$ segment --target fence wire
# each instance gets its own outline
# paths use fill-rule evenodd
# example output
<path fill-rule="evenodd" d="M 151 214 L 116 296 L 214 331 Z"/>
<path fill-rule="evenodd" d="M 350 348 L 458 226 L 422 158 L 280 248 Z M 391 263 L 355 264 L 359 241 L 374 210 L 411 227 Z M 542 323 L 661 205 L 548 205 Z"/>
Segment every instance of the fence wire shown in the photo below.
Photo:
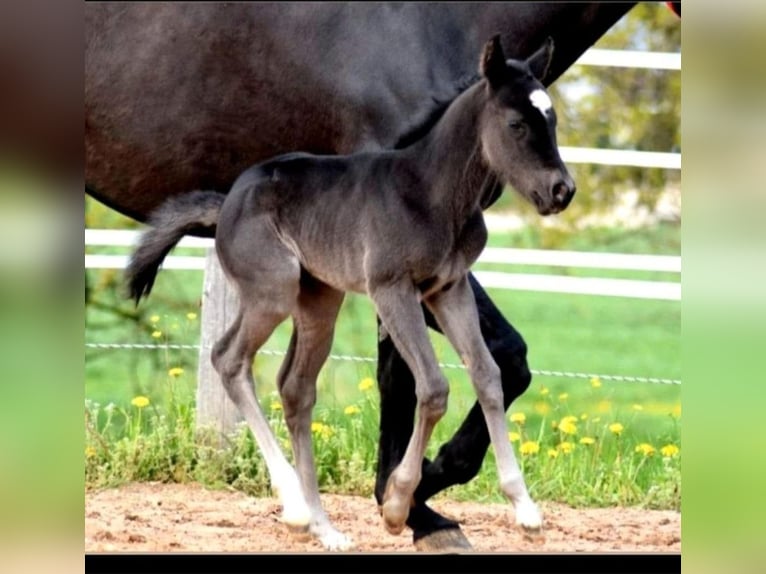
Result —
<path fill-rule="evenodd" d="M 529 369 L 533 375 L 539 376 L 563 378 L 590 379 L 596 378 L 605 381 L 675 385 L 680 385 L 682 380 L 674 379 L 633 376 L 616 375 L 562 371 Z M 106 349 L 154 350 L 194 350 L 199 351 L 202 347 L 196 344 L 149 344 L 127 343 L 85 343 L 85 348 Z M 333 360 L 366 363 L 377 363 L 377 358 L 332 354 L 328 357 Z M 286 351 L 266 349 L 260 349 L 257 353 L 270 356 L 286 356 Z M 453 369 L 465 369 L 464 365 L 452 363 L 439 363 L 440 368 Z"/>

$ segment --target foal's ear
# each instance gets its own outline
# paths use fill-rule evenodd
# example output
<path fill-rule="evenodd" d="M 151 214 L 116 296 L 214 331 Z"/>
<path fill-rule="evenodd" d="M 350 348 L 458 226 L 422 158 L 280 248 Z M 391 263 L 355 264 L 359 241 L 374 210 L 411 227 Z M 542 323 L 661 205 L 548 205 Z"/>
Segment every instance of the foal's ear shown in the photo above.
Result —
<path fill-rule="evenodd" d="M 535 77 L 542 82 L 547 74 L 552 60 L 554 45 L 553 37 L 548 37 L 543 46 L 539 49 L 527 59 L 527 63 Z"/>
<path fill-rule="evenodd" d="M 480 64 L 480 74 L 487 79 L 492 87 L 502 83 L 506 70 L 505 58 L 500 41 L 500 35 L 496 34 L 485 45 L 481 55 Z"/>

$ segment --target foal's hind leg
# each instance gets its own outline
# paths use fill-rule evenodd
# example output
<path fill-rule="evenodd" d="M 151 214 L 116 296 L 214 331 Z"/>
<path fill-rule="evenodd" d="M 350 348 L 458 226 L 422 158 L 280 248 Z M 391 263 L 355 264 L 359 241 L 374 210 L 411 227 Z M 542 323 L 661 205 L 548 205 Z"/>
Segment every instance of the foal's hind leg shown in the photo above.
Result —
<path fill-rule="evenodd" d="M 491 355 L 481 334 L 475 300 L 467 278 L 465 276 L 449 290 L 438 294 L 426 301 L 443 331 L 461 357 L 468 370 L 486 421 L 490 439 L 494 448 L 501 489 L 512 502 L 516 512 L 516 523 L 526 530 L 536 532 L 542 527 L 542 517 L 536 505 L 531 499 L 511 445 L 507 438 L 507 427 L 500 374 L 500 370 Z"/>
<path fill-rule="evenodd" d="M 281 322 L 288 317 L 296 302 L 299 285 L 299 267 L 296 260 L 286 257 L 280 265 L 260 270 L 255 262 L 249 261 L 250 269 L 239 268 L 231 273 L 232 262 L 223 260 L 224 267 L 239 289 L 240 301 L 240 313 L 232 326 L 215 346 L 212 353 L 212 361 L 229 396 L 247 421 L 266 463 L 273 488 L 280 498 L 283 508 L 283 521 L 291 528 L 305 530 L 309 525 L 310 511 L 303 494 L 297 474 L 285 457 L 256 398 L 252 373 L 252 362 L 257 351 Z"/>
<path fill-rule="evenodd" d="M 293 315 L 294 329 L 288 353 L 278 377 L 278 386 L 282 397 L 285 418 L 291 437 L 296 464 L 311 515 L 309 527 L 311 534 L 318 538 L 324 547 L 331 550 L 346 550 L 352 547 L 352 541 L 334 527 L 321 506 L 312 448 L 311 417 L 316 400 L 316 383 L 318 374 L 330 351 L 335 323 L 343 298 L 343 293 L 329 287 L 304 274 L 302 279 L 298 305 Z"/>

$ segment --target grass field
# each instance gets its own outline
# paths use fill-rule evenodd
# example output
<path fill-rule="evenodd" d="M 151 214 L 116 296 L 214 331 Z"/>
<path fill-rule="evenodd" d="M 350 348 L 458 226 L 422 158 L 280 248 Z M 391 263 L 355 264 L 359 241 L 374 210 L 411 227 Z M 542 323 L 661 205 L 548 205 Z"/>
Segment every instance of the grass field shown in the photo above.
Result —
<path fill-rule="evenodd" d="M 510 436 L 522 461 L 534 496 L 583 505 L 635 504 L 664 508 L 680 507 L 680 435 L 680 386 L 579 377 L 555 377 L 537 374 L 528 392 L 509 408 Z M 262 463 L 248 433 L 244 429 L 226 455 L 209 450 L 194 439 L 193 410 L 197 361 L 197 350 L 88 349 L 85 362 L 88 429 L 86 436 L 86 480 L 91 487 L 132 480 L 198 480 L 210 484 L 231 484 L 253 493 L 265 493 L 268 483 Z M 612 375 L 680 379 L 680 302 L 499 290 L 490 290 L 493 300 L 528 342 L 531 369 Z M 329 360 L 320 376 L 314 430 L 320 482 L 323 489 L 369 494 L 373 483 L 377 435 L 377 392 L 371 386 L 376 363 Z M 196 344 L 199 340 L 199 306 L 202 272 L 162 271 L 151 297 L 137 309 L 120 295 L 121 271 L 87 271 L 91 302 L 86 307 L 86 341 L 99 343 Z M 606 230 L 573 238 L 561 248 L 647 253 L 680 253 L 680 231 L 673 226 L 621 234 Z M 338 324 L 333 354 L 374 358 L 376 353 L 375 316 L 370 303 L 362 296 L 347 296 Z M 462 368 L 444 369 L 451 383 L 450 405 L 431 442 L 430 454 L 453 433 L 474 401 L 470 384 Z M 289 452 L 274 381 L 282 356 L 261 354 L 254 363 L 259 396 Z M 449 489 L 449 497 L 500 501 L 491 451 L 477 480 Z M 671 274 L 534 269 L 538 272 L 676 280 Z M 529 232 L 492 236 L 490 245 L 534 247 L 540 238 Z M 291 327 L 285 322 L 264 347 L 278 353 L 285 350 Z M 439 360 L 452 364 L 460 362 L 442 336 L 432 335 Z M 137 397 L 146 397 L 147 406 L 130 404 Z"/>

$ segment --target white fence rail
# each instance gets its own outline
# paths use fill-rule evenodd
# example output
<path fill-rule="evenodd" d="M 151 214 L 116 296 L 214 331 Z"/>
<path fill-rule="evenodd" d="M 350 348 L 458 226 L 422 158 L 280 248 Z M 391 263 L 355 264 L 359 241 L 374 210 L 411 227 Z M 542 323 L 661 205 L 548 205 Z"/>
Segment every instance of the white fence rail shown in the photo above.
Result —
<path fill-rule="evenodd" d="M 676 281 L 652 281 L 625 279 L 582 277 L 477 270 L 473 274 L 484 287 L 491 288 L 666 300 L 677 301 L 681 299 L 681 284 Z M 478 263 L 509 265 L 529 265 L 681 273 L 681 256 L 638 255 L 550 250 L 498 248 L 486 248 L 479 258 Z M 85 229 L 85 245 L 91 247 L 132 247 L 137 240 L 140 232 L 127 230 L 97 230 Z M 85 268 L 124 269 L 128 261 L 128 255 L 85 254 Z M 194 270 L 203 270 L 205 266 L 205 256 L 172 255 L 164 259 L 163 269 Z M 185 237 L 177 247 L 205 249 L 213 246 L 213 239 Z"/>

